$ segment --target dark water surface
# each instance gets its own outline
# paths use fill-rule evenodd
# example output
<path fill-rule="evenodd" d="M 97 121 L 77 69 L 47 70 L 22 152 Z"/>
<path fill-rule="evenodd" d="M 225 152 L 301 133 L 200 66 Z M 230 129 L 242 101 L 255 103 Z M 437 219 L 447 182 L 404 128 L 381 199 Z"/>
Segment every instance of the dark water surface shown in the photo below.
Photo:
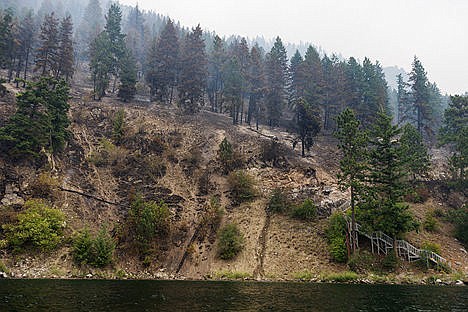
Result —
<path fill-rule="evenodd" d="M 0 280 L 0 311 L 124 311 L 468 311 L 468 287 L 424 286 L 313 284 L 305 283 L 224 282 L 186 281 L 116 281 L 94 280 Z"/>

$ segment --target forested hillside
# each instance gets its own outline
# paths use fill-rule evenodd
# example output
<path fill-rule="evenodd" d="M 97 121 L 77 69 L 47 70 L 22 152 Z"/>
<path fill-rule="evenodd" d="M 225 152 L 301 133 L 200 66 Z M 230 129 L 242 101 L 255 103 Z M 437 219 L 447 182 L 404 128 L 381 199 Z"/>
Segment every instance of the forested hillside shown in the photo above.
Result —
<path fill-rule="evenodd" d="M 381 64 L 368 58 L 359 59 L 326 52 L 316 46 L 287 44 L 279 37 L 271 40 L 220 36 L 197 25 L 189 28 L 157 13 L 114 3 L 46 0 L 42 1 L 2 2 L 0 9 L 0 162 L 3 167 L 0 178 L 0 246 L 4 263 L 16 274 L 47 277 L 60 258 L 60 276 L 80 276 L 89 271 L 105 276 L 162 277 L 191 277 L 320 278 L 326 280 L 334 273 L 352 269 L 351 277 L 378 275 L 401 281 L 408 275 L 427 276 L 437 274 L 453 280 L 466 279 L 468 264 L 466 251 L 468 222 L 466 177 L 468 136 L 468 96 L 442 95 L 435 82 L 429 81 L 423 64 L 415 55 L 410 73 L 393 76 L 396 88 L 390 88 Z M 389 237 L 383 254 L 373 255 L 365 242 L 371 233 L 385 233 Z M 410 264 L 399 246 L 408 242 L 417 246 L 418 265 Z"/>

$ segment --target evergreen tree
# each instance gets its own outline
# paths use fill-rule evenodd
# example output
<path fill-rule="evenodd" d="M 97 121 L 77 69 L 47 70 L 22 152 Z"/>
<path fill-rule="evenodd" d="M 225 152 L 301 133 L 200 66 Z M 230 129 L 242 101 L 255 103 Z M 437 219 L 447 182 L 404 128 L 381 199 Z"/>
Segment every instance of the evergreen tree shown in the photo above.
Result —
<path fill-rule="evenodd" d="M 418 58 L 415 55 L 409 79 L 411 87 L 413 114 L 413 120 L 415 123 L 417 129 L 424 138 L 431 138 L 432 133 L 433 112 L 429 102 L 430 98 L 429 85 L 426 72 Z"/>
<path fill-rule="evenodd" d="M 67 128 L 69 124 L 68 115 L 68 107 L 69 90 L 68 86 L 64 80 L 58 81 L 50 77 L 42 77 L 36 82 L 27 82 L 26 87 L 24 92 L 18 94 L 17 99 L 17 109 L 15 114 L 11 116 L 5 127 L 0 128 L 0 149 L 5 153 L 14 158 L 29 157 L 37 157 L 43 148 L 55 152 L 60 151 L 64 144 L 68 136 Z"/>
<path fill-rule="evenodd" d="M 143 65 L 146 59 L 146 53 L 147 49 L 146 44 L 146 35 L 145 20 L 143 12 L 139 9 L 138 2 L 136 6 L 131 8 L 129 13 L 128 13 L 125 30 L 126 36 L 127 49 L 130 49 L 134 58 L 136 62 L 137 70 L 139 72 L 143 71 Z"/>
<path fill-rule="evenodd" d="M 103 29 L 104 22 L 105 22 L 101 6 L 99 0 L 89 0 L 89 1 L 84 11 L 82 19 L 76 33 L 77 52 L 79 60 L 86 60 L 89 56 L 89 48 L 91 44 L 97 37 Z"/>
<path fill-rule="evenodd" d="M 179 44 L 176 30 L 172 21 L 169 19 L 164 27 L 158 40 L 154 42 L 151 50 L 149 54 L 148 67 L 146 75 L 146 80 L 150 88 L 152 98 L 156 97 L 161 101 L 167 101 L 172 104 L 173 92 L 174 86 L 175 88 L 178 69 Z"/>
<path fill-rule="evenodd" d="M 195 28 L 193 28 L 191 32 L 185 36 L 180 58 L 180 65 L 179 92 L 179 104 L 186 113 L 192 114 L 198 111 L 199 105 L 203 105 L 203 94 L 206 88 L 207 66 L 207 58 L 205 52 L 205 44 L 203 38 L 203 34 L 200 25 Z"/>
<path fill-rule="evenodd" d="M 261 102 L 264 96 L 265 90 L 265 85 L 264 64 L 260 48 L 256 45 L 251 48 L 250 54 L 250 64 L 248 74 L 247 76 L 249 88 L 249 108 L 248 110 L 247 121 L 250 126 L 252 116 L 255 115 L 256 123 L 256 127 L 258 131 L 259 118 L 261 107 Z"/>
<path fill-rule="evenodd" d="M 397 75 L 397 107 L 396 118 L 397 124 L 400 124 L 405 121 L 408 121 L 408 115 L 410 107 L 410 98 L 407 89 L 408 84 L 404 81 L 402 74 L 401 73 Z"/>
<path fill-rule="evenodd" d="M 314 143 L 314 137 L 319 133 L 320 129 L 320 120 L 319 113 L 309 104 L 308 104 L 304 98 L 300 98 L 296 104 L 297 124 L 297 131 L 299 138 L 301 142 L 301 153 L 302 157 L 305 157 L 305 150 L 309 151 Z"/>
<path fill-rule="evenodd" d="M 247 42 L 245 38 L 241 38 L 240 42 L 235 41 L 231 49 L 232 56 L 236 59 L 239 67 L 240 75 L 240 90 L 241 96 L 240 105 L 238 110 L 231 112 L 235 114 L 236 123 L 242 123 L 244 118 L 244 100 L 247 96 L 247 91 L 248 83 L 247 78 L 249 67 L 249 48 Z"/>
<path fill-rule="evenodd" d="M 57 69 L 57 65 L 59 42 L 59 35 L 58 26 L 59 22 L 53 12 L 45 15 L 44 20 L 41 26 L 41 30 L 39 38 L 39 46 L 36 51 L 35 71 L 39 71 L 41 76 L 53 75 Z"/>
<path fill-rule="evenodd" d="M 22 19 L 20 23 L 17 41 L 19 46 L 18 51 L 18 56 L 16 72 L 16 78 L 20 78 L 21 72 L 23 72 L 23 79 L 26 80 L 29 67 L 31 52 L 33 48 L 35 39 L 34 33 L 35 29 L 35 25 L 32 11 L 28 11 L 26 15 Z M 23 83 L 23 87 L 25 86 Z"/>
<path fill-rule="evenodd" d="M 207 91 L 209 100 L 211 104 L 211 110 L 215 112 L 222 112 L 222 99 L 223 89 L 224 85 L 222 72 L 225 61 L 227 57 L 225 49 L 225 44 L 223 40 L 217 35 L 215 35 L 213 43 L 213 48 L 209 57 L 208 66 L 208 82 Z"/>
<path fill-rule="evenodd" d="M 15 59 L 18 45 L 17 44 L 17 21 L 11 9 L 7 9 L 2 15 L 0 11 L 0 68 L 4 68 L 8 70 L 8 81 L 11 81 L 14 68 Z"/>
<path fill-rule="evenodd" d="M 408 191 L 408 186 L 405 182 L 408 174 L 406 170 L 402 147 L 398 138 L 402 129 L 392 125 L 392 118 L 388 115 L 382 112 L 378 116 L 370 131 L 370 145 L 368 174 L 369 184 L 366 190 L 365 201 L 360 205 L 358 218 L 368 227 L 374 231 L 382 231 L 390 235 L 394 238 L 394 243 L 396 243 L 396 238 L 402 234 L 415 228 L 415 224 L 411 215 L 408 210 L 409 206 L 403 203 L 403 197 Z"/>
<path fill-rule="evenodd" d="M 440 130 L 439 135 L 440 143 L 443 145 L 448 145 L 452 150 L 452 154 L 450 158 L 450 163 L 454 171 L 453 177 L 460 182 L 461 186 L 466 186 L 466 181 L 467 177 L 466 170 L 468 166 L 468 96 L 451 96 L 451 100 L 448 107 L 445 111 L 443 125 Z"/>
<path fill-rule="evenodd" d="M 411 173 L 413 182 L 416 180 L 416 176 L 420 176 L 428 172 L 430 165 L 430 157 L 427 148 L 424 144 L 422 137 L 413 125 L 409 124 L 405 124 L 403 127 L 403 132 L 400 141 L 401 141 L 402 153 L 406 167 L 409 173 Z"/>
<path fill-rule="evenodd" d="M 280 118 L 281 117 L 286 93 L 287 65 L 287 57 L 285 48 L 280 38 L 277 37 L 273 46 L 267 56 L 265 69 L 267 85 L 266 96 L 267 119 L 270 126 L 278 126 Z"/>
<path fill-rule="evenodd" d="M 130 50 L 127 50 L 123 59 L 121 60 L 119 77 L 120 75 L 120 83 L 118 92 L 118 96 L 122 101 L 126 102 L 132 99 L 136 93 L 136 64 Z"/>
<path fill-rule="evenodd" d="M 95 38 L 90 47 L 90 65 L 91 75 L 93 83 L 93 96 L 95 100 L 100 100 L 104 96 L 107 89 L 109 85 L 110 77 L 110 69 L 114 60 L 111 53 L 112 53 L 110 43 L 107 32 L 104 31 Z"/>
<path fill-rule="evenodd" d="M 291 58 L 288 72 L 289 74 L 288 97 L 289 106 L 293 106 L 297 103 L 300 98 L 304 96 L 303 78 L 302 71 L 301 72 L 303 60 L 302 56 L 298 50 L 296 51 L 292 58 Z"/>
<path fill-rule="evenodd" d="M 122 58 L 124 58 L 126 49 L 124 40 L 125 36 L 121 31 L 121 27 L 122 13 L 120 8 L 118 4 L 113 3 L 110 7 L 106 16 L 106 23 L 104 29 L 107 34 L 109 42 L 109 48 L 112 61 L 110 64 L 109 73 L 114 75 L 114 82 L 113 91 L 115 88 L 115 84 L 117 80 L 119 71 L 120 71 L 119 67 Z"/>
<path fill-rule="evenodd" d="M 351 213 L 352 231 L 350 239 L 350 251 L 354 253 L 358 246 L 355 219 L 355 215 L 356 205 L 359 204 L 360 196 L 364 187 L 365 181 L 364 173 L 367 161 L 367 133 L 361 129 L 359 121 L 352 110 L 347 107 L 341 114 L 337 116 L 337 129 L 334 135 L 339 140 L 338 147 L 342 155 L 340 162 L 340 173 L 338 174 L 339 184 L 345 189 L 350 189 L 351 199 Z"/>
<path fill-rule="evenodd" d="M 74 71 L 74 50 L 72 38 L 73 30 L 73 26 L 70 15 L 67 15 L 61 22 L 60 26 L 59 35 L 58 61 L 55 78 L 62 77 L 67 81 L 72 78 Z"/>
<path fill-rule="evenodd" d="M 224 90 L 224 96 L 226 101 L 231 104 L 230 106 L 230 110 L 233 122 L 233 124 L 238 124 L 238 117 L 242 100 L 242 77 L 241 70 L 236 57 L 227 61 L 223 70 Z"/>

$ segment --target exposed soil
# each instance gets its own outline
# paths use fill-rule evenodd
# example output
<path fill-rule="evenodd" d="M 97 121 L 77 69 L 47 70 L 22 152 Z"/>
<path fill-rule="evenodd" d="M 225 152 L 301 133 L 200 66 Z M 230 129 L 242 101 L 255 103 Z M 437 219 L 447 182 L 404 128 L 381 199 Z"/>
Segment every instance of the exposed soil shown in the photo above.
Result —
<path fill-rule="evenodd" d="M 119 237 L 119 229 L 125 222 L 131 195 L 138 192 L 148 200 L 165 201 L 171 210 L 171 228 L 169 234 L 163 238 L 149 265 L 144 267 L 138 254 L 124 242 L 116 251 L 116 260 L 112 267 L 104 270 L 77 267 L 73 262 L 67 245 L 50 254 L 15 255 L 3 250 L 0 258 L 15 276 L 40 277 L 63 276 L 82 276 L 90 272 L 111 278 L 117 270 L 123 270 L 130 276 L 141 278 L 184 278 L 201 279 L 221 271 L 245 272 L 258 279 L 291 279 L 295 273 L 307 271 L 316 274 L 346 270 L 346 266 L 331 261 L 325 236 L 326 216 L 346 202 L 348 194 L 339 190 L 336 178 L 338 170 L 335 143 L 329 136 L 318 137 L 314 146 L 306 158 L 301 158 L 299 149 L 292 150 L 293 135 L 285 131 L 263 127 L 258 132 L 245 125 L 233 125 L 227 116 L 204 111 L 194 116 L 184 116 L 175 109 L 156 104 L 137 102 L 124 105 L 112 97 L 105 97 L 102 102 L 91 101 L 87 90 L 75 91 L 71 109 L 72 138 L 62 155 L 50 158 L 42 169 L 28 164 L 15 164 L 0 158 L 3 169 L 0 173 L 0 200 L 6 195 L 7 187 L 14 186 L 19 190 L 14 192 L 23 201 L 34 196 L 31 187 L 44 167 L 61 183 L 50 196 L 50 200 L 67 215 L 67 236 L 86 226 L 95 232 L 103 225 L 108 225 L 115 237 Z M 217 159 L 218 146 L 225 136 L 243 158 L 244 168 L 256 180 L 259 196 L 254 201 L 236 206 L 231 203 L 227 179 Z M 224 261 L 217 257 L 216 228 L 201 229 L 211 196 L 217 196 L 225 210 L 221 225 L 231 222 L 237 223 L 244 237 L 244 249 L 234 260 Z M 311 198 L 318 206 L 319 216 L 316 222 L 297 221 L 286 215 L 268 214 L 266 210 L 267 199 L 271 191 L 278 187 L 286 189 L 294 199 Z M 452 262 L 457 270 L 468 274 L 468 256 L 462 245 L 450 235 L 453 226 L 439 219 L 439 231 L 432 233 L 426 231 L 408 234 L 408 240 L 417 246 L 426 241 L 434 241 L 441 245 L 442 255 Z M 102 138 L 112 138 L 112 118 L 118 109 L 125 109 L 127 129 L 124 141 L 101 160 L 96 158 L 103 149 Z M 422 220 L 427 211 L 437 208 L 446 211 L 453 208 L 447 203 L 438 201 L 442 195 L 432 194 L 427 203 L 411 205 L 415 215 Z M 280 158 L 273 162 L 262 159 L 262 147 L 272 142 L 272 137 L 276 138 L 281 148 Z M 11 98 L 0 102 L 2 122 L 13 112 Z M 405 266 L 404 271 L 419 272 L 417 267 Z M 436 151 L 437 159 L 442 159 L 442 151 Z M 441 178 L 443 173 L 433 175 Z"/>

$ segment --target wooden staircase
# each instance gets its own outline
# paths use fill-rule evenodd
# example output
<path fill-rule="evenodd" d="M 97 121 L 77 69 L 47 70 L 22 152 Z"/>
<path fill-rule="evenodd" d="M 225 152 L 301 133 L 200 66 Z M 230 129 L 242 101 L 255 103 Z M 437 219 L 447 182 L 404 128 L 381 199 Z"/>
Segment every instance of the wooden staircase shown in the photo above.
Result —
<path fill-rule="evenodd" d="M 450 262 L 436 253 L 428 250 L 418 248 L 404 240 L 396 240 L 395 245 L 398 256 L 410 262 L 416 261 L 422 259 L 428 262 L 430 261 L 437 266 L 447 267 L 451 268 Z M 355 223 L 355 231 L 367 238 L 371 241 L 371 247 L 372 253 L 387 254 L 394 248 L 394 242 L 393 238 L 380 231 L 369 233 L 363 230 L 360 224 Z M 351 221 L 349 217 L 347 218 L 348 228 L 351 229 Z"/>

